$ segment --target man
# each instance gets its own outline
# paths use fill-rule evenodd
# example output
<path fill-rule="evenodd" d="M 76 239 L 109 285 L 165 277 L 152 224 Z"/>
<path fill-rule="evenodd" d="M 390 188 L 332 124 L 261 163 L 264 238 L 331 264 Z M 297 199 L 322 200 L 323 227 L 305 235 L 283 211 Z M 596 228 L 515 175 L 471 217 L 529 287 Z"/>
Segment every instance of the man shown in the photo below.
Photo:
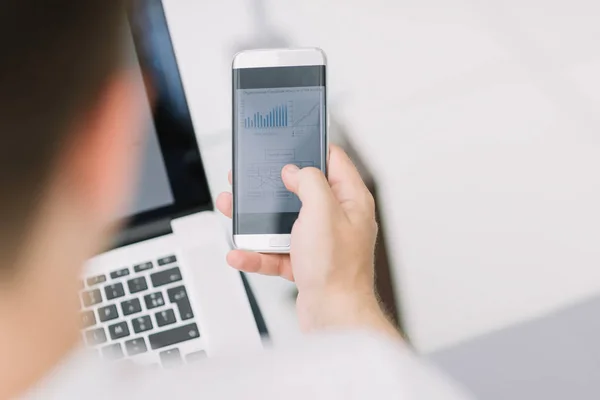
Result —
<path fill-rule="evenodd" d="M 86 260 L 104 248 L 116 230 L 113 222 L 127 198 L 135 176 L 136 154 L 131 154 L 140 133 L 142 91 L 121 58 L 121 34 L 125 2 L 117 0 L 59 0 L 52 2 L 33 0 L 6 0 L 0 4 L 0 38 L 3 58 L 0 62 L 0 322 L 0 399 L 19 397 L 36 398 L 256 398 L 359 398 L 385 395 L 403 398 L 450 398 L 454 392 L 413 358 L 380 308 L 373 287 L 373 252 L 377 230 L 373 200 L 348 157 L 339 148 L 332 147 L 328 181 L 318 170 L 288 166 L 281 173 L 287 188 L 301 198 L 303 206 L 293 231 L 291 257 L 232 251 L 227 262 L 240 270 L 279 276 L 295 281 L 299 290 L 297 305 L 302 330 L 312 334 L 294 349 L 280 349 L 242 360 L 209 360 L 193 369 L 172 371 L 150 371 L 123 364 L 105 365 L 77 350 L 80 339 L 78 289 L 80 269 Z M 220 195 L 217 208 L 231 216 L 231 194 Z"/>

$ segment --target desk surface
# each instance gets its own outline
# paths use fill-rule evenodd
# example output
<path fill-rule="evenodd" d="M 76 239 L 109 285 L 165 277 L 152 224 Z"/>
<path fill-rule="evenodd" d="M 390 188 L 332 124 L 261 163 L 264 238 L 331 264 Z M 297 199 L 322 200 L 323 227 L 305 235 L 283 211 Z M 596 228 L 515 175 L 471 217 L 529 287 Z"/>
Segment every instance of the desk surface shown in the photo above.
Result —
<path fill-rule="evenodd" d="M 270 334 L 270 339 L 277 344 L 295 341 L 301 335 L 295 312 L 295 287 L 292 283 L 279 278 L 249 274 L 248 279 Z M 214 198 L 222 191 L 231 190 L 227 180 L 227 175 L 230 168 L 231 149 L 230 131 L 221 131 L 220 133 L 211 135 L 202 135 L 198 138 L 210 188 Z M 221 220 L 225 229 L 231 234 L 231 221 L 221 215 Z"/>
<path fill-rule="evenodd" d="M 409 334 L 419 350 L 431 351 L 547 312 L 600 291 L 600 145 L 600 23 L 600 3 L 584 0 L 566 2 L 529 0 L 485 2 L 431 0 L 350 2 L 341 0 L 295 2 L 266 0 L 272 27 L 293 45 L 317 45 L 328 51 L 330 66 L 331 111 L 347 128 L 352 141 L 378 179 L 397 288 Z M 252 1 L 228 0 L 213 2 L 166 0 L 167 11 L 194 119 L 201 138 L 230 127 L 230 59 L 243 42 L 252 45 L 256 30 L 249 17 Z M 285 283 L 267 278 L 260 282 L 269 295 L 257 287 L 259 302 L 278 301 L 270 295 L 288 296 L 290 288 Z M 293 335 L 295 318 L 284 309 L 267 323 Z M 217 163 L 228 164 L 230 155 L 225 152 Z"/>

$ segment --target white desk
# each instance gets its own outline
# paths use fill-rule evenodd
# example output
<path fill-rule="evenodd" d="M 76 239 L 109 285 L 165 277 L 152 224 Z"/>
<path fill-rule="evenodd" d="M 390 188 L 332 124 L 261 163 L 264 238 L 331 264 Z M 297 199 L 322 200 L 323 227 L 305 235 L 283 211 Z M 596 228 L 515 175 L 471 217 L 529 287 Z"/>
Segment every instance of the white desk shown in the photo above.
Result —
<path fill-rule="evenodd" d="M 247 276 L 268 328 L 271 340 L 278 344 L 292 342 L 300 335 L 300 331 L 295 312 L 295 288 L 292 283 L 278 278 L 251 274 Z M 198 138 L 210 188 L 214 198 L 221 192 L 231 190 L 227 181 L 227 176 L 231 163 L 231 143 L 229 131 L 221 131 L 221 133 L 213 135 L 202 135 Z M 231 221 L 222 216 L 223 225 L 231 234 Z"/>
<path fill-rule="evenodd" d="M 397 287 L 409 333 L 418 349 L 430 351 L 539 315 L 600 291 L 600 94 L 600 3 L 589 0 L 559 1 L 518 0 L 478 3 L 465 0 L 373 0 L 365 3 L 352 0 L 305 0 L 297 2 L 267 0 L 274 24 L 297 45 L 319 45 L 329 53 L 332 112 L 348 127 L 353 141 L 378 178 Z M 226 130 L 230 122 L 230 60 L 239 40 L 253 35 L 248 15 L 249 1 L 225 0 L 214 2 L 167 0 L 167 11 L 199 137 L 209 139 L 212 132 Z M 280 324 L 283 335 L 294 335 L 294 319 L 282 309 L 268 324 Z M 274 301 L 287 290 L 277 291 L 265 283 L 264 290 L 256 284 L 257 295 L 266 302 Z"/>

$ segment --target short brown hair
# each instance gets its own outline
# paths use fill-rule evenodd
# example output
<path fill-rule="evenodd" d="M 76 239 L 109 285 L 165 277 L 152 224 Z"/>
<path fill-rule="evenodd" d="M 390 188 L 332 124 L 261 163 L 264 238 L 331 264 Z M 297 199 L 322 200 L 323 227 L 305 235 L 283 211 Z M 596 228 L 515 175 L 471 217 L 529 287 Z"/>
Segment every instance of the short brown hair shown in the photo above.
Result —
<path fill-rule="evenodd" d="M 4 265 L 16 251 L 30 225 L 41 196 L 53 170 L 54 163 L 75 122 L 91 109 L 110 78 L 119 66 L 121 55 L 122 30 L 126 19 L 126 1 L 120 0 L 1 0 L 0 5 L 0 256 L 0 266 Z"/>

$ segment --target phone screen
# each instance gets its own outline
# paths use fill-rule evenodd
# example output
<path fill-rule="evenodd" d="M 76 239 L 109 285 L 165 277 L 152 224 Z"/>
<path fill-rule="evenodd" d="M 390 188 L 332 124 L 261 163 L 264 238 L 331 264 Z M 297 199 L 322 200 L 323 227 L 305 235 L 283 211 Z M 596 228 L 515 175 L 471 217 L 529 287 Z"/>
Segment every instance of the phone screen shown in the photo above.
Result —
<path fill-rule="evenodd" d="M 233 145 L 234 234 L 289 234 L 300 210 L 301 203 L 298 197 L 286 189 L 281 178 L 281 169 L 288 164 L 294 164 L 300 167 L 315 167 L 325 172 L 326 162 L 326 106 L 325 65 L 308 66 L 255 68 L 234 69 L 233 74 Z"/>

